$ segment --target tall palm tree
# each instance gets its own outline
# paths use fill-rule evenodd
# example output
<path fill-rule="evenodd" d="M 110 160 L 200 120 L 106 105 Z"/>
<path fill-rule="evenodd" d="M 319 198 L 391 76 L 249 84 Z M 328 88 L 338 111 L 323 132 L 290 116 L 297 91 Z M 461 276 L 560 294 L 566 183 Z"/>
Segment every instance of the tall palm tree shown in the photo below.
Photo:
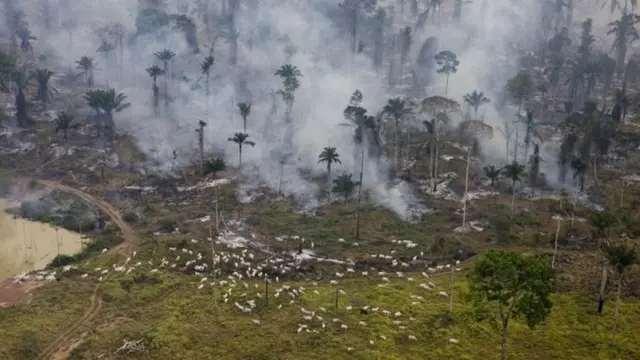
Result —
<path fill-rule="evenodd" d="M 243 123 L 243 130 L 246 134 L 247 128 L 247 118 L 251 112 L 251 108 L 252 104 L 250 103 L 246 103 L 242 102 L 237 104 L 241 117 L 242 115 Z"/>
<path fill-rule="evenodd" d="M 483 169 L 485 176 L 491 181 L 490 186 L 493 187 L 495 186 L 495 181 L 499 180 L 501 173 L 502 175 L 503 168 L 498 168 L 497 169 L 495 165 L 488 165 L 490 166 L 485 166 Z"/>
<path fill-rule="evenodd" d="M 204 146 L 204 129 L 207 124 L 207 123 L 202 120 L 198 120 L 198 128 L 196 129 L 195 130 L 198 135 L 198 140 L 200 160 L 199 169 L 200 167 L 200 176 L 204 176 L 205 174 L 205 169 Z"/>
<path fill-rule="evenodd" d="M 360 183 L 352 180 L 352 174 L 342 174 L 333 180 L 333 184 L 332 191 L 343 195 L 345 203 L 352 194 L 356 187 L 360 185 Z"/>
<path fill-rule="evenodd" d="M 147 74 L 153 79 L 153 84 L 152 89 L 153 91 L 154 109 L 157 115 L 158 109 L 159 93 L 159 89 L 157 85 L 157 77 L 165 74 L 164 70 L 157 65 L 154 65 L 146 69 Z"/>
<path fill-rule="evenodd" d="M 93 72 L 95 65 L 92 58 L 86 56 L 82 56 L 80 60 L 76 61 L 77 68 L 82 70 L 85 78 L 85 81 L 88 87 L 92 87 L 94 82 L 93 79 Z"/>
<path fill-rule="evenodd" d="M 210 95 L 210 86 L 209 88 L 210 72 L 212 67 L 214 63 L 214 57 L 212 56 L 207 56 L 201 64 L 201 73 L 205 76 L 206 80 L 205 85 L 205 90 L 207 97 Z"/>
<path fill-rule="evenodd" d="M 515 131 L 515 127 L 510 120 L 506 119 L 505 119 L 502 127 L 498 126 L 497 129 L 503 136 L 505 138 L 506 146 L 506 157 L 505 162 L 509 164 L 509 159 L 510 143 Z"/>
<path fill-rule="evenodd" d="M 299 77 L 302 77 L 301 71 L 295 66 L 291 64 L 283 64 L 273 75 L 280 77 L 283 81 L 284 89 L 278 90 L 277 93 L 282 96 L 283 99 L 288 106 L 288 110 L 290 113 L 295 97 L 295 91 L 299 88 L 300 84 Z"/>
<path fill-rule="evenodd" d="M 616 303 L 614 315 L 612 332 L 615 335 L 617 327 L 617 319 L 619 315 L 619 310 L 621 291 L 624 274 L 633 264 L 637 262 L 638 257 L 637 252 L 634 246 L 628 243 L 621 242 L 619 243 L 608 243 L 602 248 L 609 263 L 615 270 L 618 276 L 616 296 Z"/>
<path fill-rule="evenodd" d="M 38 69 L 30 73 L 30 77 L 36 80 L 38 86 L 37 95 L 36 99 L 42 102 L 44 110 L 46 111 L 49 102 L 55 90 L 50 86 L 49 82 L 54 73 L 48 69 Z"/>
<path fill-rule="evenodd" d="M 444 130 L 441 126 L 449 123 L 449 117 L 447 114 L 448 111 L 456 112 L 460 110 L 460 105 L 456 101 L 440 96 L 431 96 L 422 100 L 420 113 L 430 113 L 435 122 L 434 123 L 435 139 L 433 149 L 433 179 L 432 190 L 434 193 L 437 189 L 438 165 L 440 145 L 440 138 Z"/>
<path fill-rule="evenodd" d="M 587 162 L 582 159 L 583 158 L 578 157 L 574 157 L 572 160 L 570 165 L 574 172 L 573 175 L 574 180 L 578 179 L 580 186 L 580 191 L 584 193 L 584 183 L 585 177 L 588 167 Z"/>
<path fill-rule="evenodd" d="M 341 160 L 339 159 L 339 155 L 335 147 L 324 147 L 323 151 L 319 154 L 319 158 L 318 163 L 326 163 L 327 169 L 327 177 L 329 185 L 329 200 L 330 202 L 332 197 L 331 176 L 331 170 L 332 164 L 336 163 L 341 164 Z"/>
<path fill-rule="evenodd" d="M 401 120 L 407 115 L 411 113 L 411 109 L 407 107 L 405 101 L 400 98 L 393 98 L 388 100 L 388 103 L 383 107 L 382 113 L 388 115 L 393 118 L 395 126 L 395 135 L 394 141 L 395 145 L 394 166 L 394 170 L 397 171 L 399 164 L 399 155 L 401 151 L 401 147 L 400 124 Z"/>
<path fill-rule="evenodd" d="M 513 162 L 504 166 L 503 171 L 504 175 L 512 181 L 512 193 L 511 214 L 513 215 L 515 203 L 516 187 L 516 183 L 522 180 L 522 176 L 524 176 L 525 170 L 525 166 L 520 164 L 514 160 Z"/>
<path fill-rule="evenodd" d="M 105 40 L 106 41 L 102 41 L 99 47 L 95 52 L 103 54 L 105 61 L 107 67 L 112 67 L 113 65 L 113 60 L 111 56 L 111 52 L 116 48 L 114 44 L 109 42 Z"/>
<path fill-rule="evenodd" d="M 490 102 L 489 98 L 485 97 L 483 92 L 479 92 L 475 90 L 471 93 L 464 94 L 464 100 L 467 104 L 473 108 L 474 112 L 474 119 L 477 120 L 478 111 L 481 106 L 485 104 Z"/>
<path fill-rule="evenodd" d="M 534 144 L 534 150 L 532 155 L 529 161 L 529 181 L 532 191 L 532 198 L 535 197 L 535 189 L 538 184 L 540 176 L 540 164 L 542 160 L 540 156 L 540 148 L 538 144 Z"/>
<path fill-rule="evenodd" d="M 89 90 L 84 96 L 84 98 L 90 107 L 94 108 L 98 113 L 98 118 L 100 119 L 99 130 L 101 126 L 109 130 L 111 139 L 113 140 L 115 135 L 115 126 L 113 118 L 114 113 L 118 113 L 126 109 L 132 105 L 126 102 L 127 97 L 122 93 L 116 93 L 115 89 L 97 89 L 95 90 Z"/>
<path fill-rule="evenodd" d="M 163 68 L 165 75 L 165 80 L 164 84 L 165 90 L 165 101 L 168 101 L 168 91 L 169 69 L 169 65 L 170 61 L 174 58 L 176 54 L 172 51 L 168 49 L 164 49 L 161 51 L 153 53 L 163 64 Z"/>
<path fill-rule="evenodd" d="M 68 133 L 70 129 L 78 130 L 78 124 L 74 124 L 75 115 L 65 112 L 60 112 L 54 120 L 56 127 L 55 129 L 56 133 L 62 133 L 65 147 L 65 155 L 69 154 L 68 153 Z"/>
<path fill-rule="evenodd" d="M 244 145 L 248 145 L 252 147 L 256 146 L 255 145 L 255 142 L 248 140 L 249 136 L 248 134 L 244 133 L 236 132 L 233 137 L 229 138 L 228 139 L 229 142 L 233 142 L 237 144 L 238 145 L 239 153 L 239 167 L 241 167 L 242 163 L 242 149 Z"/>

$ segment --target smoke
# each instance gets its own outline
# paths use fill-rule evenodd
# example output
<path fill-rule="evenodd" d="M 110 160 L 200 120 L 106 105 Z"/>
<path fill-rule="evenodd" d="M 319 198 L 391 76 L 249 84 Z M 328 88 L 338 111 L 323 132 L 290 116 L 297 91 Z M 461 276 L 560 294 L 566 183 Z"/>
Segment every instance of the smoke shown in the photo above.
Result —
<path fill-rule="evenodd" d="M 257 146 L 243 148 L 243 181 L 256 186 L 266 185 L 313 205 L 320 186 L 309 180 L 309 174 L 321 174 L 325 168 L 317 163 L 319 153 L 327 146 L 337 147 L 343 164 L 334 166 L 334 172 L 360 174 L 352 128 L 344 126 L 343 111 L 353 90 L 360 89 L 364 95 L 363 105 L 372 114 L 378 112 L 390 97 L 402 94 L 397 90 L 390 91 L 383 75 L 388 67 L 386 60 L 378 71 L 373 68 L 370 48 L 353 57 L 348 30 L 341 29 L 335 15 L 339 11 L 335 0 L 279 1 L 243 0 L 234 24 L 239 35 L 237 65 L 229 65 L 230 44 L 224 37 L 226 29 L 206 31 L 201 18 L 195 13 L 196 3 L 191 0 L 190 15 L 197 24 L 200 53 L 194 54 L 183 33 L 168 26 L 164 32 L 140 35 L 132 42 L 128 40 L 135 31 L 139 4 L 130 0 L 109 0 L 84 2 L 71 6 L 65 0 L 46 0 L 51 4 L 52 28 L 44 30 L 40 2 L 28 1 L 20 2 L 36 39 L 35 52 L 56 55 L 47 57 L 47 65 L 63 73 L 83 55 L 95 58 L 101 71 L 96 71 L 96 84 L 112 87 L 126 95 L 133 106 L 115 116 L 116 127 L 134 136 L 140 149 L 152 159 L 158 172 L 170 172 L 174 167 L 173 152 L 177 152 L 179 166 L 194 160 L 198 144 L 196 130 L 199 119 L 207 123 L 204 129 L 205 151 L 224 157 L 229 165 L 238 164 L 238 147 L 227 139 L 242 130 L 242 119 L 236 106 L 237 102 L 252 102 L 252 110 L 247 122 L 247 131 Z M 480 1 L 463 5 L 462 25 L 452 24 L 446 8 L 433 22 L 429 18 L 424 29 L 414 34 L 409 64 L 415 64 L 420 46 L 429 36 L 438 38 L 438 50 L 450 50 L 457 53 L 460 64 L 457 73 L 450 76 L 448 96 L 462 103 L 462 95 L 475 90 L 484 91 L 493 101 L 482 109 L 486 122 L 495 127 L 503 125 L 504 117 L 496 110 L 506 80 L 517 73 L 517 54 L 509 44 L 536 44 L 536 34 L 538 1 L 528 0 L 513 6 L 510 0 L 499 0 L 483 10 Z M 364 188 L 371 191 L 374 200 L 406 219 L 418 199 L 404 183 L 389 185 L 384 163 L 367 158 L 364 167 Z M 274 104 L 272 92 L 282 88 L 282 81 L 273 73 L 286 62 L 296 66 L 302 73 L 293 108 L 293 157 L 280 168 L 285 130 L 285 105 L 280 98 L 276 101 L 277 113 L 271 114 Z M 154 114 L 152 82 L 145 69 L 155 64 L 163 66 L 153 53 L 166 48 L 177 53 L 170 66 L 173 78 L 168 79 L 170 103 L 168 107 L 163 104 L 164 77 L 157 78 L 161 94 L 159 115 Z M 96 52 L 101 41 L 96 29 L 117 22 L 123 25 L 127 34 L 123 54 L 116 48 L 109 61 Z M 405 26 L 415 26 L 415 18 L 392 9 L 392 2 L 378 1 L 390 13 L 395 13 L 393 25 L 385 25 L 387 35 L 396 34 Z M 496 132 L 496 136 L 482 144 L 491 161 L 504 160 L 505 142 Z M 210 76 L 211 96 L 205 96 L 205 80 L 199 65 L 210 52 L 216 58 Z M 427 89 L 428 95 L 444 95 L 445 76 L 434 76 L 435 82 Z M 167 0 L 161 10 L 174 15 L 180 5 L 190 1 Z M 368 45 L 372 26 L 359 25 L 359 38 Z M 208 4 L 208 11 L 220 17 L 221 1 Z M 70 36 L 61 24 L 71 19 L 76 22 Z M 114 66 L 121 55 L 124 67 Z M 361 22 L 372 21 L 374 11 Z M 255 12 L 250 7 L 259 2 Z"/>

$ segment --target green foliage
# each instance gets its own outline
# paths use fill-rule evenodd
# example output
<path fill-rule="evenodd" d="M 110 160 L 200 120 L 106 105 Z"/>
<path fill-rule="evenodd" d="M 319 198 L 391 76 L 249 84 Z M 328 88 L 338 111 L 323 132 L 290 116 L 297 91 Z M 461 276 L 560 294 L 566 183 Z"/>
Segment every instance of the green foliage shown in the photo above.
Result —
<path fill-rule="evenodd" d="M 507 82 L 507 89 L 513 98 L 520 103 L 524 100 L 528 98 L 533 93 L 534 89 L 534 83 L 529 73 L 525 70 L 521 71 L 514 77 Z"/>
<path fill-rule="evenodd" d="M 515 252 L 499 250 L 489 250 L 473 264 L 467 276 L 469 281 L 469 288 L 475 308 L 484 308 L 489 305 L 493 306 L 506 327 L 510 318 L 522 318 L 531 329 L 544 321 L 549 315 L 552 307 L 551 294 L 555 291 L 556 281 L 556 275 L 546 258 L 537 256 L 526 256 Z"/>
<path fill-rule="evenodd" d="M 359 186 L 359 182 L 354 182 L 352 179 L 352 174 L 343 174 L 333 180 L 333 185 L 332 190 L 333 192 L 343 194 L 345 202 L 350 197 L 357 186 Z"/>
<path fill-rule="evenodd" d="M 618 274 L 622 274 L 637 261 L 638 255 L 635 246 L 632 245 L 625 242 L 607 242 L 603 247 L 603 251 L 608 261 L 616 271 Z"/>
<path fill-rule="evenodd" d="M 58 254 L 47 266 L 47 268 L 52 268 L 65 266 L 70 264 L 74 262 L 74 257 L 64 254 Z"/>
<path fill-rule="evenodd" d="M 457 67 L 460 63 L 457 58 L 456 54 L 448 50 L 444 50 L 435 55 L 435 59 L 437 64 L 441 66 L 436 73 L 449 75 L 457 72 Z"/>
<path fill-rule="evenodd" d="M 10 92 L 10 85 L 14 77 L 14 74 L 17 70 L 16 59 L 8 54 L 0 51 L 0 91 L 5 92 Z"/>
<path fill-rule="evenodd" d="M 166 13 L 157 9 L 142 9 L 138 14 L 135 19 L 135 23 L 137 34 L 142 34 L 149 33 L 153 32 L 158 29 L 169 24 L 170 20 L 170 16 Z"/>
<path fill-rule="evenodd" d="M 136 212 L 132 211 L 127 211 L 123 216 L 123 220 L 128 223 L 131 224 L 138 222 L 139 218 L 138 214 Z"/>
<path fill-rule="evenodd" d="M 223 158 L 219 157 L 209 159 L 205 162 L 204 167 L 204 175 L 208 175 L 211 174 L 215 177 L 216 173 L 217 173 L 226 169 L 226 163 Z"/>

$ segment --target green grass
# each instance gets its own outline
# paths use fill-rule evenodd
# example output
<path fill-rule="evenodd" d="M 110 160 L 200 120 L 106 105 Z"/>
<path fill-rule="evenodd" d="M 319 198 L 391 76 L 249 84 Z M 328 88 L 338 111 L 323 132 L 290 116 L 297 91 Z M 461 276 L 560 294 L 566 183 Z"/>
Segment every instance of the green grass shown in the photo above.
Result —
<path fill-rule="evenodd" d="M 73 353 L 72 359 L 93 359 L 101 354 L 113 352 L 125 340 L 144 339 L 148 353 L 138 358 L 153 359 L 304 359 L 496 359 L 499 352 L 499 332 L 495 324 L 475 322 L 471 305 L 464 300 L 465 282 L 460 280 L 456 285 L 453 319 L 447 317 L 448 299 L 419 287 L 420 282 L 433 281 L 440 288 L 449 292 L 448 275 L 434 276 L 428 280 L 414 274 L 415 282 L 393 277 L 387 287 L 378 287 L 378 277 L 342 279 L 337 287 L 322 279 L 315 287 L 311 281 L 288 283 L 292 287 L 305 286 L 305 293 L 292 304 L 285 291 L 276 299 L 272 293 L 284 284 L 271 284 L 269 305 L 256 295 L 264 293 L 263 282 L 247 283 L 248 289 L 240 284 L 234 288 L 228 304 L 221 302 L 221 288 L 215 294 L 209 286 L 198 291 L 198 278 L 160 272 L 145 278 L 139 276 L 147 271 L 141 268 L 138 274 L 122 275 L 105 283 L 102 294 L 106 306 L 98 318 L 102 322 Z M 595 302 L 579 294 L 567 293 L 553 296 L 554 310 L 546 323 L 532 330 L 517 321 L 510 324 L 509 355 L 512 359 L 618 359 L 640 356 L 640 336 L 634 329 L 640 320 L 640 304 L 635 300 L 628 300 L 621 306 L 618 333 L 614 343 L 610 333 L 613 305 L 608 306 L 596 329 Z M 10 360 L 23 349 L 22 340 L 26 337 L 36 341 L 39 349 L 59 331 L 80 315 L 82 306 L 88 303 L 87 281 L 68 279 L 60 285 L 44 288 L 33 304 L 0 312 L 2 322 L 0 355 Z M 232 304 L 247 299 L 256 299 L 257 306 L 251 314 L 240 314 Z M 303 320 L 301 307 L 313 311 L 323 318 L 327 328 L 321 330 L 322 321 L 316 318 L 311 322 Z M 120 279 L 139 277 L 128 294 L 120 287 Z M 377 313 L 361 314 L 357 308 L 366 305 L 380 308 Z M 307 324 L 319 333 L 297 333 L 298 324 Z M 346 291 L 339 298 L 339 307 L 335 309 L 335 292 L 337 288 Z M 383 315 L 382 310 L 403 313 L 398 317 Z M 393 320 L 400 320 L 407 330 L 400 330 Z M 411 295 L 423 296 L 423 301 L 412 299 Z M 459 339 L 459 344 L 448 343 L 450 338 Z M 260 327 L 253 324 L 252 319 L 260 319 Z M 341 329 L 339 323 L 347 324 L 348 330 Z M 409 340 L 409 335 L 417 336 L 417 341 Z M 358 325 L 363 320 L 367 326 Z"/>

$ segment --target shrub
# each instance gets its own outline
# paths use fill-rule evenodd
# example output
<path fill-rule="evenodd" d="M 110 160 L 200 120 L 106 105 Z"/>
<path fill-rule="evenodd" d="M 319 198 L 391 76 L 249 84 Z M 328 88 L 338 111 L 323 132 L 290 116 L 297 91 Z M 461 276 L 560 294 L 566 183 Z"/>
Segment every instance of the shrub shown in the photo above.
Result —
<path fill-rule="evenodd" d="M 130 224 L 134 224 L 135 223 L 139 220 L 139 216 L 134 212 L 133 211 L 129 211 L 124 214 L 123 219 L 126 222 Z"/>
<path fill-rule="evenodd" d="M 47 267 L 48 268 L 59 267 L 68 265 L 74 262 L 74 257 L 64 254 L 59 254 L 51 261 Z"/>

